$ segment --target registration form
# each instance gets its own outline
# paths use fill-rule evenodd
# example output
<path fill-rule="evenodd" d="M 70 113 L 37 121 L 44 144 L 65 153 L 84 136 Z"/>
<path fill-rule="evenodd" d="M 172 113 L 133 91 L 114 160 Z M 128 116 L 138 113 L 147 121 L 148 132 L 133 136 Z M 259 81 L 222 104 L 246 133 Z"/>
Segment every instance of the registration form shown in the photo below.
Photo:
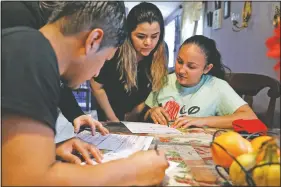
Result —
<path fill-rule="evenodd" d="M 93 137 L 90 131 L 83 131 L 77 135 L 77 137 L 84 141 L 94 145 L 99 149 L 104 149 L 114 151 L 114 152 L 129 151 L 133 152 L 141 150 L 148 150 L 149 147 L 152 142 L 153 138 L 152 136 L 144 136 L 128 135 L 110 134 L 103 136 L 99 133 L 97 131 Z"/>
<path fill-rule="evenodd" d="M 110 161 L 119 159 L 124 158 L 126 158 L 132 154 L 134 153 L 129 150 L 123 150 L 125 151 L 116 152 L 112 151 L 104 154 L 103 157 L 102 163 L 105 163 Z M 169 166 L 166 170 L 165 173 L 167 174 L 174 170 L 179 164 L 179 163 L 171 161 L 167 161 L 169 162 Z M 99 164 L 94 160 L 96 159 L 93 159 L 93 163 L 94 165 Z M 85 165 L 86 163 L 84 162 L 80 165 Z"/>
<path fill-rule="evenodd" d="M 123 124 L 133 133 L 141 133 L 158 134 L 182 134 L 180 131 L 174 128 L 171 128 L 166 125 L 162 125 L 150 123 L 136 122 L 128 122 L 122 121 Z"/>

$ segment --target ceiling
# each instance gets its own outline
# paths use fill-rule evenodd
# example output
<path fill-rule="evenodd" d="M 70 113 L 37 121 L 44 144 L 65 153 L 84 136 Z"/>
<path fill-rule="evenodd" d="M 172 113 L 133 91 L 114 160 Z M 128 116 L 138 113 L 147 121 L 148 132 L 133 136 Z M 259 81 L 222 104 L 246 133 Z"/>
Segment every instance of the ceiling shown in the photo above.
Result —
<path fill-rule="evenodd" d="M 154 2 L 146 1 L 154 4 L 161 10 L 161 11 L 164 18 L 164 20 L 182 3 L 183 2 L 162 2 L 152 1 Z M 142 1 L 135 1 L 133 2 L 125 2 L 125 5 L 128 9 L 129 12 L 131 9 L 132 8 L 136 5 L 140 3 Z"/>

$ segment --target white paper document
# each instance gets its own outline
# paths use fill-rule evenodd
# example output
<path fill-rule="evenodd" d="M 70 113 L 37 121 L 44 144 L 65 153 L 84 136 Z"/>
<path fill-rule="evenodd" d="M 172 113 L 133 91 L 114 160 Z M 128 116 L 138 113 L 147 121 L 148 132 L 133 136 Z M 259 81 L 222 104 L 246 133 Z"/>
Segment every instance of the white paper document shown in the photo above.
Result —
<path fill-rule="evenodd" d="M 142 133 L 159 134 L 182 134 L 180 131 L 174 128 L 171 128 L 165 125 L 162 125 L 150 123 L 134 122 L 121 122 L 133 133 Z"/>
<path fill-rule="evenodd" d="M 148 150 L 149 147 L 153 139 L 154 138 L 150 136 L 146 136 L 126 135 L 110 134 L 103 136 L 99 133 L 98 132 L 93 136 L 92 137 L 91 132 L 87 131 L 83 131 L 77 135 L 77 137 L 88 143 L 95 145 L 98 149 L 102 149 L 111 150 L 115 152 L 128 151 L 132 153 L 141 150 Z"/>
<path fill-rule="evenodd" d="M 133 155 L 133 152 L 128 150 L 124 150 L 126 151 L 114 152 L 112 151 L 107 153 L 103 155 L 103 158 L 102 163 L 105 163 L 110 161 L 129 157 L 132 153 Z M 169 166 L 166 170 L 165 173 L 167 174 L 176 168 L 179 164 L 180 163 L 169 161 L 167 162 L 169 162 Z M 93 158 L 93 163 L 94 165 L 98 164 Z M 86 163 L 84 162 L 80 165 L 85 165 Z"/>
<path fill-rule="evenodd" d="M 125 150 L 123 151 L 116 152 L 112 151 L 108 152 L 104 154 L 103 155 L 102 163 L 105 163 L 110 161 L 119 159 L 124 158 L 126 158 L 135 152 L 136 151 L 129 150 Z M 96 159 L 92 159 L 93 161 L 93 163 L 94 165 L 99 164 L 94 160 Z M 80 165 L 85 165 L 86 163 L 84 162 Z"/>

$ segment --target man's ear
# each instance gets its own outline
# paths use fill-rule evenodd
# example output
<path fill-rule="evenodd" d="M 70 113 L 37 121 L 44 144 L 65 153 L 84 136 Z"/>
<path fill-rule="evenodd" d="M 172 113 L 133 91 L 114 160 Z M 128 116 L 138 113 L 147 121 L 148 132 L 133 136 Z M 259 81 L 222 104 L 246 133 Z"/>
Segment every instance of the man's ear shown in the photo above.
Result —
<path fill-rule="evenodd" d="M 103 38 L 104 34 L 103 30 L 101 29 L 95 29 L 91 31 L 88 36 L 86 40 L 85 47 L 86 51 L 86 55 L 87 54 L 91 52 L 97 52 L 99 48 Z"/>
<path fill-rule="evenodd" d="M 206 66 L 203 72 L 205 74 L 206 74 L 213 68 L 213 64 L 210 64 Z"/>

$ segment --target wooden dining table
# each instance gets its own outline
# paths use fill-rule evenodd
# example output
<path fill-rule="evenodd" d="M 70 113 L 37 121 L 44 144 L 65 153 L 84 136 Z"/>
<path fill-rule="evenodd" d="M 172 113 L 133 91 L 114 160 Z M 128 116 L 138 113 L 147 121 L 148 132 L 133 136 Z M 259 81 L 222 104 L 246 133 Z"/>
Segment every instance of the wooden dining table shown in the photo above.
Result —
<path fill-rule="evenodd" d="M 209 128 L 191 128 L 187 129 L 179 129 L 182 133 L 181 135 L 177 134 L 136 134 L 143 136 L 153 136 L 154 139 L 149 149 L 153 149 L 157 140 L 158 149 L 165 151 L 167 159 L 170 161 L 177 162 L 178 164 L 176 168 L 175 168 L 167 174 L 162 184 L 164 186 L 221 186 L 226 185 L 225 180 L 221 177 L 220 177 L 215 169 L 215 165 L 212 160 L 210 149 L 210 144 L 212 140 L 213 134 L 219 129 Z M 120 123 L 112 123 L 108 124 L 105 124 L 105 127 L 109 129 L 110 133 L 117 134 L 123 134 L 125 135 L 132 134 L 126 127 L 126 126 Z M 223 169 L 222 173 L 228 178 L 227 174 Z"/>

